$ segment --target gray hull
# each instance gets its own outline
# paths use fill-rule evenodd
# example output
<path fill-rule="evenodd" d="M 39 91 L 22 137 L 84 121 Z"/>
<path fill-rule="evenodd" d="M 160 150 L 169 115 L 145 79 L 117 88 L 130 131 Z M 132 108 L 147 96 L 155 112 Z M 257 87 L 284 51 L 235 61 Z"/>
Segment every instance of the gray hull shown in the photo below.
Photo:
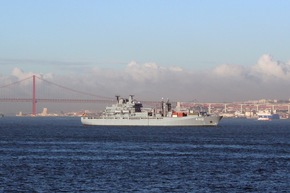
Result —
<path fill-rule="evenodd" d="M 83 125 L 110 126 L 217 126 L 219 122 L 222 118 L 222 116 L 217 116 L 211 115 L 213 116 L 199 116 L 177 117 L 173 117 L 151 118 L 114 118 L 103 118 L 85 117 L 81 117 L 81 121 Z"/>

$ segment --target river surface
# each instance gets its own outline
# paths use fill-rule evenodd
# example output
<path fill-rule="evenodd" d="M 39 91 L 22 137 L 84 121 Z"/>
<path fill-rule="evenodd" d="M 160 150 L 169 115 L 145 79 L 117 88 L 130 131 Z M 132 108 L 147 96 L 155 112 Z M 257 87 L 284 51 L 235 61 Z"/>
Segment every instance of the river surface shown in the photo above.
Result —
<path fill-rule="evenodd" d="M 240 119 L 223 119 L 218 127 L 156 127 L 85 127 L 81 125 L 80 118 L 57 118 L 34 117 L 5 117 L 0 119 L 0 192 L 264 192 L 290 192 L 290 120 L 275 120 L 266 122 L 254 120 Z"/>

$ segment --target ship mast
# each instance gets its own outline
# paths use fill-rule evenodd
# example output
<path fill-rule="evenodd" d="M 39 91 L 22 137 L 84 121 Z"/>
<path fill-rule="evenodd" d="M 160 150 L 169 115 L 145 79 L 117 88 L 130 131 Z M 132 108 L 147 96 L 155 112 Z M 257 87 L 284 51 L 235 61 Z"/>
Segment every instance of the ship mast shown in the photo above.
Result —
<path fill-rule="evenodd" d="M 120 95 L 116 95 L 117 102 L 119 103 L 119 101 Z"/>

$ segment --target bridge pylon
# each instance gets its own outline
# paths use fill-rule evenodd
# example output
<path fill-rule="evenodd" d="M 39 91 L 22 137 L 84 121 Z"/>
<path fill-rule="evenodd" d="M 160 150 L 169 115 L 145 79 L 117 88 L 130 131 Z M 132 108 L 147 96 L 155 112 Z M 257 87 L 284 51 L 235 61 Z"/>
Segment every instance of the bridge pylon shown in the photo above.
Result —
<path fill-rule="evenodd" d="M 35 116 L 36 116 L 36 84 L 35 75 L 33 75 L 33 84 L 32 88 L 33 86 L 32 93 L 32 115 Z"/>

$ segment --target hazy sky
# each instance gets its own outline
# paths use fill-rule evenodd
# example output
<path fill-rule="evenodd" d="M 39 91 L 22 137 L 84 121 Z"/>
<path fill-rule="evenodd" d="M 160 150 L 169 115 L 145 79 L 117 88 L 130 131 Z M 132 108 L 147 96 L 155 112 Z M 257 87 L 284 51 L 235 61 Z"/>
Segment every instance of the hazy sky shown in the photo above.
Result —
<path fill-rule="evenodd" d="M 88 91 L 94 90 L 105 96 L 116 94 L 140 94 L 144 98 L 165 96 L 187 100 L 196 99 L 200 101 L 228 101 L 267 98 L 290 99 L 290 10 L 290 1 L 284 0 L 181 0 L 41 0 L 2 0 L 0 5 L 0 78 L 2 85 L 30 75 L 36 74 L 69 87 L 79 88 Z"/>

